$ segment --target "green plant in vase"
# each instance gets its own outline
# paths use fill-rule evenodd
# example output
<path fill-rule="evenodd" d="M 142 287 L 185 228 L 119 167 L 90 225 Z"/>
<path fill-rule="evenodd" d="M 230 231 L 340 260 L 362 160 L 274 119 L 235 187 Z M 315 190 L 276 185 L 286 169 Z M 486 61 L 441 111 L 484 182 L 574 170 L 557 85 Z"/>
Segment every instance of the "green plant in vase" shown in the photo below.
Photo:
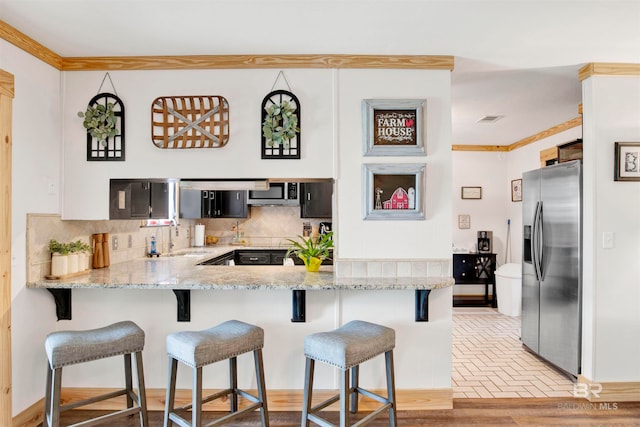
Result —
<path fill-rule="evenodd" d="M 318 271 L 323 260 L 325 259 L 329 259 L 331 254 L 330 250 L 333 248 L 333 242 L 332 238 L 333 232 L 329 232 L 315 239 L 312 237 L 306 238 L 299 236 L 299 240 L 286 239 L 293 245 L 288 250 L 285 257 L 289 257 L 291 254 L 295 255 L 303 261 L 306 267 L 307 271 Z"/>

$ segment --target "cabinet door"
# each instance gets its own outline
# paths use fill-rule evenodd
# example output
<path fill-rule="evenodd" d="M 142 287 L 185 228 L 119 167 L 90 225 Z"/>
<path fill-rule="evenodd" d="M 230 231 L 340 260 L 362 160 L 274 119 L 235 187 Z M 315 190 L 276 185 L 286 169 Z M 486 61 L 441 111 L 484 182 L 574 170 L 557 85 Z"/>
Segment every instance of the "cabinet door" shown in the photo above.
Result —
<path fill-rule="evenodd" d="M 270 252 L 246 251 L 237 251 L 236 256 L 236 261 L 235 261 L 237 265 L 271 265 L 271 256 Z"/>
<path fill-rule="evenodd" d="M 301 183 L 301 218 L 332 218 L 332 205 L 333 183 L 334 182 L 329 181 L 323 182 Z"/>
<path fill-rule="evenodd" d="M 133 180 L 130 182 L 131 198 L 131 218 L 150 218 L 151 187 L 150 182 L 142 180 Z"/>
<path fill-rule="evenodd" d="M 127 219 L 131 218 L 131 187 L 129 181 L 121 180 L 110 180 L 110 196 L 109 219 Z"/>
<path fill-rule="evenodd" d="M 169 212 L 169 186 L 167 182 L 151 182 L 150 199 L 150 218 L 157 219 L 165 219 L 170 217 Z"/>
<path fill-rule="evenodd" d="M 197 219 L 202 218 L 202 193 L 200 190 L 188 189 L 180 189 L 179 208 L 179 212 L 180 218 L 189 219 Z"/>
<path fill-rule="evenodd" d="M 475 255 L 457 254 L 453 254 L 453 272 L 454 278 L 457 283 L 472 282 L 476 279 L 476 259 Z"/>
<path fill-rule="evenodd" d="M 246 191 L 242 190 L 233 190 L 229 191 L 217 191 L 218 203 L 218 209 L 215 217 L 226 218 L 246 218 L 248 210 L 247 208 Z"/>

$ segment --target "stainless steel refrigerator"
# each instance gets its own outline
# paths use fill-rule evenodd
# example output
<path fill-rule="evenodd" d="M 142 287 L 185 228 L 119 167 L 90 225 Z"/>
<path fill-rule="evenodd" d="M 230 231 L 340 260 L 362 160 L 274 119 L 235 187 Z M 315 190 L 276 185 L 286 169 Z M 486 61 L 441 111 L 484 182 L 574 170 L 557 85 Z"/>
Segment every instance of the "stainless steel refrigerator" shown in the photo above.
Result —
<path fill-rule="evenodd" d="M 572 162 L 562 163 L 524 173 L 522 186 L 523 230 L 522 298 L 521 337 L 523 344 L 530 350 L 572 376 L 578 376 L 581 368 L 581 320 L 582 280 L 581 276 L 582 242 L 582 167 L 580 159 Z"/>

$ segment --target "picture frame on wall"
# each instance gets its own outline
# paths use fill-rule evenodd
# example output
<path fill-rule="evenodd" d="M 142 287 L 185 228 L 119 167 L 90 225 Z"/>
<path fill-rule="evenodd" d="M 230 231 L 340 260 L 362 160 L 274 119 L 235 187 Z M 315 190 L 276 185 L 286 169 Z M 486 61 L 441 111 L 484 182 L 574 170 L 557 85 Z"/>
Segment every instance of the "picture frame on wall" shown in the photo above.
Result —
<path fill-rule="evenodd" d="M 466 186 L 468 187 L 463 186 L 462 188 L 461 186 L 461 198 L 464 199 L 482 199 L 482 187 L 476 186 Z"/>
<path fill-rule="evenodd" d="M 614 181 L 640 181 L 640 142 L 615 142 L 614 165 Z"/>
<path fill-rule="evenodd" d="M 363 177 L 362 203 L 363 209 L 363 219 L 368 220 L 425 220 L 425 164 L 364 164 L 362 169 Z"/>
<path fill-rule="evenodd" d="M 522 200 L 522 179 L 513 179 L 515 180 L 511 180 L 511 198 L 512 202 L 521 202 Z"/>
<path fill-rule="evenodd" d="M 363 131 L 363 155 L 368 156 L 422 156 L 426 155 L 424 140 L 424 113 L 426 99 L 364 99 L 362 103 Z"/>

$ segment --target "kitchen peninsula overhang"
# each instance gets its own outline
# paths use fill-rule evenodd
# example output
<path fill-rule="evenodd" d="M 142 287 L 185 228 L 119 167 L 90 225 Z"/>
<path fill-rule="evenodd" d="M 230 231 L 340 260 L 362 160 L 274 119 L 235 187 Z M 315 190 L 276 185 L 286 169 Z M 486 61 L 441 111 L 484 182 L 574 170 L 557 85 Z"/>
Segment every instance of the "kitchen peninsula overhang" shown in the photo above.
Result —
<path fill-rule="evenodd" d="M 61 280 L 41 280 L 28 283 L 27 288 L 48 289 L 54 296 L 59 320 L 71 318 L 71 290 L 76 289 L 131 289 L 172 290 L 176 295 L 178 306 L 178 321 L 190 321 L 190 290 L 232 291 L 237 290 L 285 290 L 292 291 L 292 322 L 304 322 L 305 291 L 342 290 L 360 290 L 364 291 L 387 290 L 414 290 L 416 294 L 415 301 L 415 321 L 428 321 L 428 297 L 431 290 L 453 286 L 454 280 L 450 277 L 339 277 L 334 274 L 333 266 L 323 266 L 318 273 L 308 273 L 302 266 L 217 266 L 195 265 L 203 259 L 187 256 L 172 256 L 174 257 L 143 258 L 112 265 L 108 268 L 91 270 L 88 274 Z M 219 252 L 209 254 L 208 257 L 224 254 L 222 248 Z"/>

